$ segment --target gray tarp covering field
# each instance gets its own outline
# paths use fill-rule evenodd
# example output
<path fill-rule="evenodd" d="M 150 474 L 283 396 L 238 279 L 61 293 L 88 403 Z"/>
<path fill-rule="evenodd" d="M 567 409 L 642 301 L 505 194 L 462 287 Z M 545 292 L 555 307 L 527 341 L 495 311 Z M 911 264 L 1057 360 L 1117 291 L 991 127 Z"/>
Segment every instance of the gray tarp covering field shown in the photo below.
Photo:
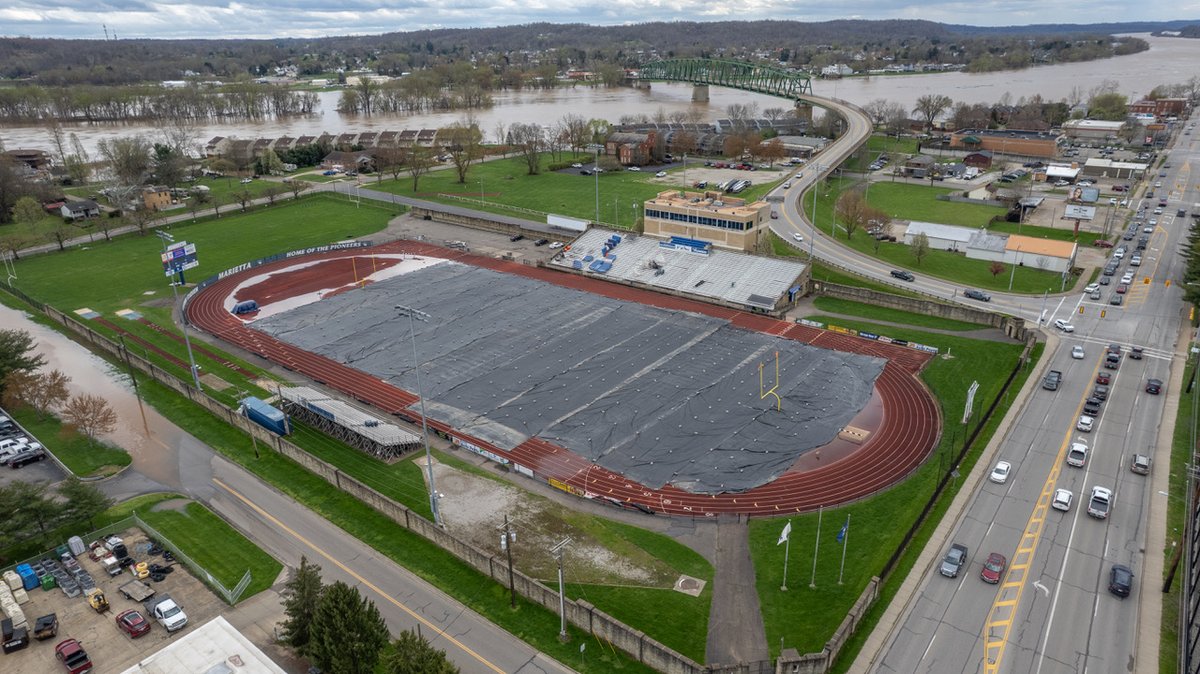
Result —
<path fill-rule="evenodd" d="M 868 402 L 884 360 L 828 350 L 735 327 L 720 319 L 615 300 L 534 280 L 447 261 L 258 321 L 251 325 L 278 338 L 372 374 L 406 390 L 417 391 L 408 321 L 394 307 L 404 304 L 429 314 L 430 320 L 414 324 L 428 415 L 506 450 L 534 435 L 564 447 L 654 489 L 670 483 L 696 493 L 743 491 L 773 480 L 806 451 L 827 444 Z M 781 412 L 775 409 L 775 397 L 760 398 L 760 362 L 767 389 L 775 382 L 775 352 L 779 353 Z"/>

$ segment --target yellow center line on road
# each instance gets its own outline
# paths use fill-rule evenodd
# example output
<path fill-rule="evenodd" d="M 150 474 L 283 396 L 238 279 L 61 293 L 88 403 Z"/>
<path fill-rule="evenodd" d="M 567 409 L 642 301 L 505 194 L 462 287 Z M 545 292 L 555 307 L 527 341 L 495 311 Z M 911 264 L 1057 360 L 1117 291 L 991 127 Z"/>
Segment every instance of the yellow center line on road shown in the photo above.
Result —
<path fill-rule="evenodd" d="M 366 586 L 383 597 L 390 603 L 402 610 L 427 627 L 497 674 L 505 674 L 503 670 L 492 663 L 387 593 L 305 538 L 241 494 L 218 479 L 213 478 L 213 482 L 249 507 L 278 528 L 301 542 L 323 557 L 356 580 L 360 584 Z"/>
<path fill-rule="evenodd" d="M 983 634 L 984 644 L 984 674 L 998 674 L 1024 588 L 1027 584 L 1030 569 L 1033 562 L 1044 523 L 1061 469 L 1064 464 L 1066 452 L 1075 431 L 1075 424 L 1072 420 L 1023 532 L 1021 541 L 989 611 Z M 1103 359 L 1099 359 L 1088 381 L 1094 381 Z M 1076 408 L 1076 418 L 1082 412 L 1082 399 Z"/>

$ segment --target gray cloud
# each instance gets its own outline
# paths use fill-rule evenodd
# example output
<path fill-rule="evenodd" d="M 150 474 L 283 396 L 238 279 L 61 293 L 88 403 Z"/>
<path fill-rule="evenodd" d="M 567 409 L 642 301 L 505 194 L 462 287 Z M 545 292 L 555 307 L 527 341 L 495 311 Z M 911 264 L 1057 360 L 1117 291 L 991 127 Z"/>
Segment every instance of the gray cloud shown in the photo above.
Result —
<path fill-rule="evenodd" d="M 742 0 L 736 3 L 689 0 L 294 0 L 283 2 L 272 0 L 7 0 L 0 7 L 0 35 L 69 38 L 103 38 L 103 26 L 123 38 L 169 38 L 310 37 L 351 34 L 369 34 L 437 28 L 459 28 L 522 24 L 531 22 L 612 24 L 684 20 L 708 21 L 772 19 L 814 21 L 857 18 L 868 19 L 903 18 L 976 25 L 1015 25 L 1039 23 L 1166 20 L 1183 16 L 1200 15 L 1200 0 L 1171 3 L 1131 4 L 1114 0 L 1098 0 L 1088 4 L 1086 16 L 1080 16 L 1077 4 L 1040 0 L 936 0 L 901 3 L 871 0 L 796 2 L 792 0 Z"/>

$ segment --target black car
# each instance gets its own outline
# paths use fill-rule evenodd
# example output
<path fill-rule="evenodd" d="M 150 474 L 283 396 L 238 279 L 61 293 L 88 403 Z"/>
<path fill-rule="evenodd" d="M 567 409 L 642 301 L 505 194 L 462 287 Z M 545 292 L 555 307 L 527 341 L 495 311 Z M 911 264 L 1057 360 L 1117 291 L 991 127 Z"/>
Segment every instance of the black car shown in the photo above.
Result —
<path fill-rule="evenodd" d="M 968 289 L 963 292 L 965 297 L 985 302 L 990 302 L 990 295 L 980 290 L 974 289 Z"/>
<path fill-rule="evenodd" d="M 1142 359 L 1144 351 L 1143 347 L 1137 346 L 1131 348 L 1129 355 L 1129 358 L 1133 359 L 1138 360 Z"/>
<path fill-rule="evenodd" d="M 904 270 L 892 270 L 890 273 L 892 277 L 894 277 L 906 281 L 911 282 L 915 280 L 915 276 L 911 272 Z"/>
<path fill-rule="evenodd" d="M 1113 293 L 1109 300 L 1110 305 L 1118 306 L 1122 305 L 1123 301 L 1123 297 L 1121 294 Z"/>
<path fill-rule="evenodd" d="M 549 243 L 548 239 L 543 238 L 537 240 L 534 245 L 537 246 L 543 246 Z"/>
<path fill-rule="evenodd" d="M 1097 384 L 1094 388 L 1092 395 L 1092 397 L 1102 401 L 1106 400 L 1108 396 L 1110 388 L 1108 385 Z"/>
<path fill-rule="evenodd" d="M 1134 574 L 1130 568 L 1120 564 L 1115 564 L 1111 567 L 1109 586 L 1109 591 L 1116 596 L 1123 598 L 1128 597 L 1131 591 Z"/>
<path fill-rule="evenodd" d="M 1083 413 L 1089 416 L 1095 417 L 1099 414 L 1101 407 L 1101 401 L 1093 397 L 1086 400 L 1084 404 Z"/>
<path fill-rule="evenodd" d="M 1148 394 L 1158 395 L 1161 391 L 1162 381 L 1158 379 L 1150 378 L 1147 382 L 1145 390 Z"/>
<path fill-rule="evenodd" d="M 525 238 L 522 234 L 517 234 L 510 237 L 510 241 L 514 242 L 522 240 Z"/>

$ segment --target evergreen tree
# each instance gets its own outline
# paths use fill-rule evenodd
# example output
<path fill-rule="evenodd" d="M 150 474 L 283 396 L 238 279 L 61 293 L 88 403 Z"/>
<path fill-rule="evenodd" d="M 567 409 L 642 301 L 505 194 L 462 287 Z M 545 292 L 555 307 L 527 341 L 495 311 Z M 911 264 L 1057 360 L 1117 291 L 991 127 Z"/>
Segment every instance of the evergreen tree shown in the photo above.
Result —
<path fill-rule="evenodd" d="M 323 591 L 310 625 L 310 639 L 306 652 L 316 666 L 329 674 L 373 674 L 383 648 L 388 644 L 389 634 L 382 617 L 373 602 L 361 597 L 357 589 L 338 581 Z"/>
<path fill-rule="evenodd" d="M 281 640 L 299 651 L 303 652 L 310 642 L 311 624 L 323 590 L 320 574 L 320 566 L 308 562 L 306 557 L 302 556 L 300 567 L 286 583 L 283 590 L 285 619 L 281 624 Z"/>
<path fill-rule="evenodd" d="M 58 494 L 66 500 L 63 506 L 63 517 L 65 521 L 72 522 L 86 521 L 89 527 L 93 526 L 92 519 L 106 510 L 115 502 L 102 492 L 92 483 L 86 483 L 71 475 L 58 486 Z"/>
<path fill-rule="evenodd" d="M 385 657 L 384 664 L 384 674 L 459 674 L 461 670 L 447 659 L 445 652 L 432 647 L 428 640 L 412 631 L 405 631 L 400 634 Z"/>

